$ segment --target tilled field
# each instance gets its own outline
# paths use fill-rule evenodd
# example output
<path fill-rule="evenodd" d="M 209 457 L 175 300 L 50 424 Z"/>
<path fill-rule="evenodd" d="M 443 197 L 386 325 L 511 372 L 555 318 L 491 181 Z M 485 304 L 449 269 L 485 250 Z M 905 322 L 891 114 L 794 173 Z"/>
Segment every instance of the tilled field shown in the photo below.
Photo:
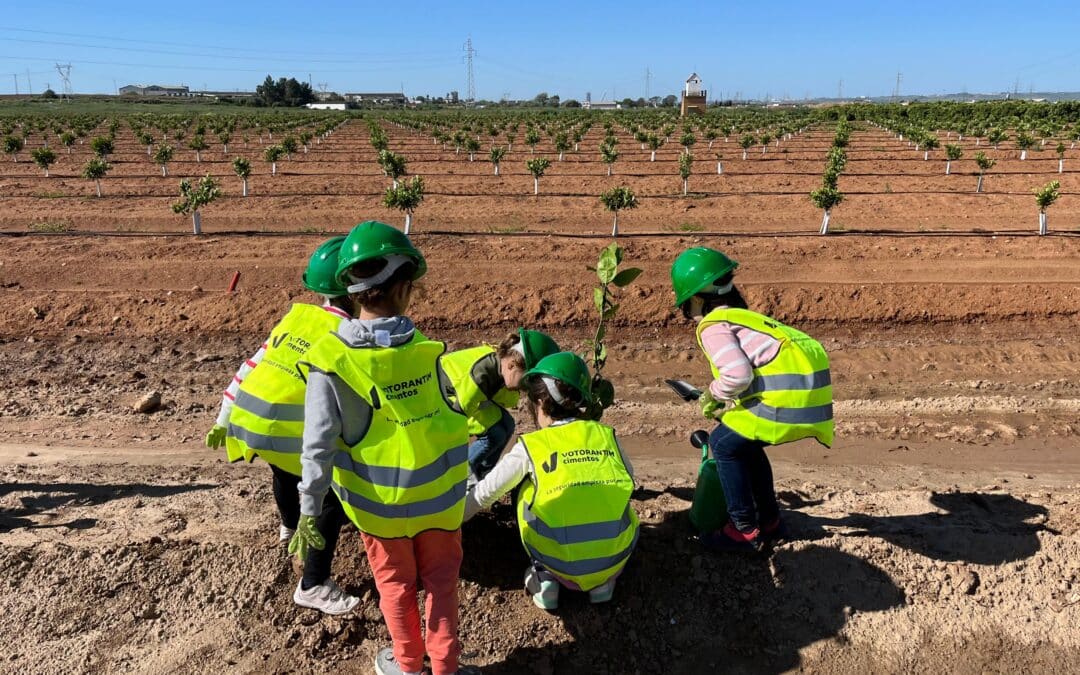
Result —
<path fill-rule="evenodd" d="M 597 150 L 604 130 L 591 129 L 576 151 L 558 161 L 546 138 L 533 154 L 523 142 L 513 145 L 496 177 L 486 155 L 490 138 L 481 138 L 483 149 L 473 160 L 414 131 L 385 123 L 391 149 L 407 158 L 409 174 L 425 177 L 427 198 L 415 216 L 417 231 L 450 230 L 488 233 L 551 232 L 603 235 L 611 229 L 610 215 L 601 206 L 597 195 L 612 186 L 625 185 L 635 190 L 641 205 L 620 218 L 624 233 L 658 232 L 815 233 L 821 217 L 807 196 L 819 183 L 834 130 L 821 125 L 767 148 L 753 147 L 744 161 L 735 137 L 696 144 L 689 195 L 683 196 L 678 170 L 679 146 L 673 141 L 658 150 L 655 163 L 630 135 L 620 132 L 619 157 L 610 178 Z M 204 231 L 297 231 L 347 228 L 361 219 L 376 217 L 399 223 L 401 216 L 382 207 L 381 198 L 389 182 L 376 163 L 364 120 L 353 120 L 310 149 L 278 162 L 277 176 L 261 158 L 263 147 L 277 141 L 266 136 L 231 143 L 227 155 L 219 144 L 202 152 L 202 162 L 195 162 L 195 153 L 178 146 L 166 178 L 126 127 L 119 132 L 110 174 L 102 181 L 103 198 L 94 197 L 94 184 L 79 177 L 82 165 L 91 154 L 88 145 L 76 145 L 71 156 L 62 150 L 49 178 L 29 162 L 0 162 L 0 189 L 5 206 L 0 229 L 25 232 L 28 227 L 127 232 L 188 231 L 188 222 L 170 211 L 180 177 L 199 177 L 209 172 L 222 180 L 225 196 L 205 210 Z M 864 125 L 853 134 L 840 187 L 847 197 L 834 214 L 833 231 L 899 231 L 924 234 L 1037 231 L 1037 208 L 1031 191 L 1051 180 L 1060 180 L 1063 199 L 1050 210 L 1050 230 L 1056 232 L 1080 232 L 1080 149 L 1066 150 L 1064 172 L 1059 174 L 1057 156 L 1048 145 L 1021 162 L 1018 151 L 1006 142 L 996 149 L 969 138 L 942 140 L 963 147 L 964 157 L 952 163 L 952 175 L 945 175 L 944 152 L 933 151 L 930 158 L 884 131 Z M 552 160 L 536 197 L 524 161 L 542 155 Z M 251 160 L 250 197 L 244 198 L 230 163 L 236 155 Z M 975 194 L 978 170 L 972 157 L 980 150 L 998 162 L 986 175 L 983 194 Z"/>
<path fill-rule="evenodd" d="M 635 505 L 645 524 L 641 543 L 610 607 L 594 608 L 571 596 L 557 616 L 534 609 L 519 589 L 525 560 L 507 507 L 468 524 L 461 596 L 466 656 L 490 672 L 843 672 L 1068 672 L 1080 653 L 1080 422 L 1080 239 L 1069 236 L 927 236 L 919 228 L 1019 230 L 1035 219 L 1028 183 L 1045 181 L 1016 174 L 1038 164 L 1003 161 L 987 181 L 991 195 L 954 195 L 939 163 L 897 145 L 887 161 L 858 162 L 860 148 L 890 141 L 867 131 L 855 134 L 839 220 L 855 228 L 909 230 L 899 235 L 800 236 L 819 219 L 804 194 L 815 184 L 828 138 L 824 133 L 788 177 L 774 171 L 738 177 L 743 161 L 725 149 L 725 176 L 695 176 L 691 189 L 718 193 L 687 199 L 677 196 L 674 150 L 662 150 L 657 162 L 620 160 L 611 184 L 626 182 L 650 197 L 619 221 L 627 231 L 671 232 L 624 239 L 627 261 L 646 271 L 622 296 L 609 365 L 620 399 L 608 415 L 640 469 Z M 14 637 L 0 664 L 4 672 L 285 672 L 369 672 L 370 657 L 387 639 L 358 537 L 351 531 L 343 539 L 334 575 L 365 600 L 354 618 L 324 619 L 291 606 L 295 572 L 279 547 L 266 467 L 228 465 L 201 445 L 227 380 L 289 305 L 309 299 L 298 286 L 305 257 L 325 235 L 301 228 L 342 230 L 360 219 L 391 216 L 375 204 L 384 180 L 367 156 L 319 169 L 317 159 L 338 144 L 371 154 L 351 124 L 272 179 L 297 194 L 263 194 L 256 174 L 251 199 L 230 198 L 206 210 L 204 238 L 178 235 L 187 225 L 166 211 L 173 179 L 150 179 L 152 167 L 119 162 L 104 191 L 129 197 L 88 198 L 93 186 L 55 166 L 50 184 L 23 165 L 0 165 L 6 207 L 0 226 L 13 236 L 33 222 L 69 221 L 75 232 L 3 237 L 0 252 L 0 456 L 0 583 L 5 588 L 0 633 Z M 697 462 L 685 439 L 702 421 L 662 386 L 666 376 L 703 382 L 706 372 L 689 327 L 672 308 L 666 269 L 679 250 L 698 243 L 722 248 L 742 263 L 738 278 L 752 306 L 818 335 L 832 355 L 839 439 L 833 450 L 798 443 L 771 451 L 794 540 L 759 560 L 705 556 L 689 537 L 685 516 Z M 603 232 L 610 224 L 593 194 L 606 184 L 599 161 L 554 167 L 537 200 L 516 156 L 495 179 L 488 164 L 420 156 L 430 138 L 405 149 L 434 192 L 418 213 L 418 224 L 458 232 L 415 237 L 431 264 L 413 314 L 426 333 L 458 347 L 499 339 L 517 324 L 541 327 L 577 348 L 589 334 L 591 295 L 587 270 L 603 242 L 562 235 Z M 138 414 L 134 403 L 153 390 L 161 393 L 160 409 Z M 773 149 L 744 166 L 782 166 Z M 1063 198 L 1050 219 L 1068 220 L 1072 203 Z M 242 272 L 238 292 L 224 292 L 235 271 Z M 729 230 L 772 234 L 752 237 L 717 234 Z M 706 231 L 680 232 L 683 220 Z M 47 188 L 72 196 L 34 196 Z"/>

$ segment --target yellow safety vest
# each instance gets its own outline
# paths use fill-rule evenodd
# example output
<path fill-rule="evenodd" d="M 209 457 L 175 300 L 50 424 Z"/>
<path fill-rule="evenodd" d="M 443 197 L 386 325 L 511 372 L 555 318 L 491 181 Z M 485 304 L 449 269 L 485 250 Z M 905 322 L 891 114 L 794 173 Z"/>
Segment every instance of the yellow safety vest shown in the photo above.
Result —
<path fill-rule="evenodd" d="M 529 555 L 563 580 L 586 591 L 605 583 L 621 571 L 633 549 L 639 533 L 639 520 L 629 502 L 635 483 L 626 468 L 612 428 L 594 421 L 577 420 L 526 434 L 521 437 L 532 464 L 531 479 L 524 482 L 518 493 L 518 521 L 521 539 Z"/>
<path fill-rule="evenodd" d="M 241 383 L 227 426 L 226 451 L 230 462 L 245 460 L 249 462 L 257 455 L 272 465 L 297 476 L 301 475 L 300 455 L 302 442 L 306 384 L 296 365 L 313 343 L 339 326 L 341 318 L 322 307 L 308 304 L 295 304 L 272 331 L 262 360 Z"/>
<path fill-rule="evenodd" d="M 349 347 L 333 332 L 314 345 L 301 366 L 337 376 L 372 408 L 371 422 L 364 436 L 350 448 L 339 436 L 332 486 L 349 518 L 361 531 L 382 538 L 413 537 L 424 531 L 435 529 L 453 531 L 461 527 L 468 474 L 467 451 L 467 417 L 451 408 L 440 387 L 438 362 L 445 349 L 444 343 L 431 341 L 416 331 L 411 342 L 395 347 Z"/>
<path fill-rule="evenodd" d="M 703 318 L 697 329 L 697 340 L 704 353 L 701 336 L 706 327 L 722 322 L 739 325 L 771 336 L 781 344 L 777 355 L 768 363 L 753 369 L 754 378 L 749 387 L 735 402 L 735 407 L 723 415 L 722 423 L 746 438 L 776 445 L 806 438 L 814 438 L 826 446 L 831 446 L 834 437 L 833 400 L 828 356 L 821 344 L 806 334 L 763 315 L 745 309 L 721 308 L 713 311 Z M 710 355 L 706 353 L 714 379 L 721 376 Z"/>
<path fill-rule="evenodd" d="M 472 376 L 474 366 L 482 359 L 496 353 L 495 349 L 487 344 L 476 347 L 457 351 L 444 355 L 441 362 L 448 379 L 455 389 L 455 397 L 461 408 L 469 418 L 469 434 L 474 435 L 481 435 L 501 419 L 503 409 L 518 407 L 519 393 L 503 387 L 490 398 L 481 389 Z"/>

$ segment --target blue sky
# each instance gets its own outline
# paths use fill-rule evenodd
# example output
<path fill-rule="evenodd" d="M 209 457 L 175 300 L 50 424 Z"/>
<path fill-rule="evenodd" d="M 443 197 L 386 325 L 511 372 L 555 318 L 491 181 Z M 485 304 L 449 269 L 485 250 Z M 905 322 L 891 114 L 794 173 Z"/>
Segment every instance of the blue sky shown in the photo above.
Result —
<path fill-rule="evenodd" d="M 183 83 L 195 88 L 250 90 L 269 73 L 322 83 L 337 91 L 399 91 L 412 95 L 465 91 L 464 41 L 472 36 L 477 89 L 479 98 L 530 98 L 541 91 L 581 100 L 588 91 L 594 99 L 644 95 L 646 67 L 652 72 L 651 94 L 675 93 L 692 70 L 702 75 L 711 98 L 835 96 L 850 96 L 891 94 L 898 71 L 903 73 L 901 93 L 996 92 L 1011 90 L 1080 90 L 1080 2 L 930 2 L 911 0 L 902 3 L 848 2 L 615 2 L 403 2 L 189 1 L 184 3 L 32 0 L 3 0 L 8 18 L 0 21 L 0 93 L 13 93 L 17 73 L 20 93 L 27 90 L 27 69 L 34 91 L 60 87 L 54 62 L 70 62 L 73 89 L 79 93 L 108 92 L 127 83 Z"/>

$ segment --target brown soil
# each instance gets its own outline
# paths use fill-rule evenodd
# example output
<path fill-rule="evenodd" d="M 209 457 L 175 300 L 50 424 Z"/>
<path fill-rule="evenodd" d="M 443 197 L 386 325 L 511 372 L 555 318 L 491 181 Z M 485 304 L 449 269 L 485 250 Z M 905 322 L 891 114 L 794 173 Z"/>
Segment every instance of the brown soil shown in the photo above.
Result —
<path fill-rule="evenodd" d="M 417 212 L 417 231 L 446 230 L 491 232 L 550 231 L 603 235 L 612 227 L 596 196 L 609 187 L 626 184 L 637 192 L 641 207 L 621 217 L 624 233 L 659 232 L 815 233 L 821 217 L 807 196 L 818 185 L 833 131 L 814 128 L 761 154 L 759 146 L 744 160 L 735 139 L 718 139 L 710 150 L 702 138 L 694 148 L 695 161 L 689 196 L 684 198 L 676 160 L 681 149 L 673 141 L 659 150 L 654 163 L 631 137 L 622 134 L 613 177 L 607 177 L 597 149 L 604 130 L 593 129 L 575 152 L 557 162 L 545 138 L 537 152 L 553 159 L 537 198 L 524 164 L 533 155 L 520 140 L 504 160 L 497 178 L 483 151 L 470 163 L 467 153 L 444 149 L 411 130 L 387 126 L 391 148 L 406 155 L 410 173 L 424 176 L 429 197 Z M 6 196 L 0 229 L 24 232 L 32 223 L 62 223 L 77 230 L 187 232 L 187 220 L 170 212 L 178 178 L 213 174 L 223 179 L 226 196 L 205 210 L 204 230 L 288 231 L 347 228 L 362 218 L 401 219 L 381 206 L 381 197 L 389 182 L 379 171 L 364 122 L 351 122 L 308 151 L 279 162 L 276 177 L 261 158 L 262 148 L 273 142 L 267 137 L 229 144 L 229 156 L 214 144 L 196 164 L 194 153 L 178 146 L 166 179 L 127 129 L 120 130 L 111 173 L 103 180 L 103 198 L 94 198 L 94 184 L 79 177 L 81 166 L 90 155 L 89 144 L 76 145 L 72 156 L 62 152 L 48 179 L 30 161 L 0 162 L 0 190 Z M 1051 180 L 1060 180 L 1064 198 L 1050 210 L 1050 229 L 1056 233 L 1080 231 L 1080 149 L 1066 151 L 1065 172 L 1059 175 L 1056 155 L 1049 146 L 1020 162 L 1018 151 L 1005 143 L 997 150 L 963 140 L 964 158 L 953 163 L 952 175 L 946 176 L 943 149 L 931 152 L 931 159 L 884 132 L 870 127 L 852 134 L 848 164 L 839 186 L 848 198 L 834 212 L 833 228 L 838 231 L 901 231 L 925 233 L 993 231 L 1036 232 L 1038 211 L 1031 191 Z M 249 198 L 241 198 L 240 182 L 229 165 L 234 156 L 247 157 L 253 164 Z M 980 150 L 999 163 L 987 174 L 983 194 L 974 194 L 978 170 L 972 158 Z M 723 155 L 724 175 L 717 175 L 715 155 Z"/>
<path fill-rule="evenodd" d="M 873 131 L 856 134 L 844 191 L 877 191 L 849 197 L 836 214 L 859 228 L 912 231 L 902 236 L 791 237 L 814 228 L 817 217 L 804 194 L 816 180 L 828 137 L 812 132 L 764 156 L 743 161 L 726 149 L 725 177 L 694 177 L 694 188 L 744 192 L 682 200 L 670 148 L 653 167 L 625 140 L 616 172 L 635 172 L 634 189 L 660 194 L 620 220 L 628 232 L 673 229 L 686 218 L 708 232 L 626 238 L 626 257 L 646 273 L 623 293 L 609 367 L 621 398 L 609 416 L 639 468 L 635 506 L 645 524 L 640 545 L 610 607 L 595 608 L 570 594 L 557 616 L 532 608 L 519 587 L 525 560 L 506 506 L 467 525 L 461 631 L 468 659 L 491 672 L 867 672 L 1068 672 L 1080 653 L 1080 424 L 1080 239 L 1069 237 L 915 235 L 926 222 L 944 222 L 952 230 L 1015 230 L 1035 217 L 1030 185 L 1050 179 L 1012 173 L 1047 169 L 1045 160 L 1003 160 L 988 181 L 989 195 L 957 197 L 949 188 L 974 176 L 935 176 L 943 167 Z M 265 466 L 231 466 L 200 446 L 228 377 L 291 302 L 308 299 L 296 286 L 306 256 L 323 235 L 296 232 L 307 225 L 340 229 L 367 216 L 386 217 L 375 195 L 386 180 L 374 174 L 361 125 L 351 125 L 289 163 L 273 184 L 296 195 L 258 196 L 270 179 L 260 161 L 249 200 L 228 199 L 205 212 L 206 237 L 177 236 L 187 225 L 166 212 L 173 179 L 152 179 L 137 148 L 123 149 L 105 191 L 137 195 L 99 200 L 62 160 L 49 183 L 23 163 L 0 165 L 6 208 L 0 226 L 24 233 L 30 221 L 70 220 L 76 234 L 5 236 L 0 254 L 0 472 L 0 582 L 5 586 L 0 634 L 12 636 L 0 665 L 2 672 L 324 672 L 370 672 L 370 657 L 387 642 L 361 546 L 352 530 L 343 537 L 334 575 L 365 600 L 353 618 L 325 619 L 290 604 L 296 572 L 276 542 L 275 514 Z M 703 382 L 705 371 L 687 325 L 671 310 L 666 268 L 678 250 L 698 242 L 722 248 L 741 262 L 739 278 L 752 305 L 820 336 L 833 357 L 839 439 L 831 451 L 803 442 L 770 451 L 794 540 L 759 560 L 703 555 L 687 530 L 686 516 L 697 460 L 684 439 L 703 422 L 661 384 L 667 376 Z M 587 195 L 532 198 L 518 149 L 500 181 L 476 165 L 416 138 L 404 151 L 436 192 L 485 192 L 479 196 L 431 195 L 418 214 L 418 226 L 458 230 L 457 234 L 416 236 L 432 267 L 413 312 L 425 332 L 459 346 L 494 340 L 519 323 L 547 328 L 566 345 L 581 346 L 589 331 L 589 265 L 602 242 L 560 236 L 609 227 L 593 196 L 606 183 L 599 161 L 571 156 L 542 182 L 542 189 Z M 160 411 L 135 413 L 133 403 L 151 390 L 162 392 Z M 1052 211 L 1051 227 L 1069 220 L 1070 198 Z M 118 236 L 78 232 L 121 228 L 158 235 Z M 779 236 L 733 237 L 715 232 L 765 230 Z M 234 271 L 243 273 L 238 292 L 224 292 Z M 490 230 L 508 227 L 552 232 L 530 235 Z M 32 196 L 54 188 L 77 197 Z M 293 234 L 238 234 L 260 228 Z M 493 196 L 497 186 L 519 197 Z"/>

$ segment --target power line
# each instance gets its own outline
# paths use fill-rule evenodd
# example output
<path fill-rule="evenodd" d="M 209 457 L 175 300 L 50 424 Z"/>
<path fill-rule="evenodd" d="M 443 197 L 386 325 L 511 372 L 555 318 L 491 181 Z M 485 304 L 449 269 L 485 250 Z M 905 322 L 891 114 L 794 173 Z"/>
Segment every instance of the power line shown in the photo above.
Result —
<path fill-rule="evenodd" d="M 49 40 L 32 40 L 28 39 L 0 37 L 0 41 L 18 43 L 60 46 L 116 51 L 128 53 L 142 53 L 189 57 L 208 56 L 199 52 L 166 50 L 89 44 Z M 362 61 L 373 64 L 393 65 L 399 63 L 413 63 L 417 61 L 433 62 L 437 60 L 445 63 L 445 57 L 422 58 L 403 56 L 385 57 L 387 58 L 313 59 L 306 59 L 302 62 L 309 64 L 347 64 Z M 276 62 L 295 63 L 296 59 L 286 58 L 264 55 L 243 56 L 231 55 L 209 55 L 216 59 L 225 59 L 243 61 Z"/>
<path fill-rule="evenodd" d="M 221 72 L 241 72 L 266 74 L 266 68 L 238 68 L 224 67 L 192 66 L 184 64 L 163 64 L 122 62 L 79 59 L 79 64 L 134 67 L 139 68 L 174 69 L 193 70 Z M 349 74 L 381 72 L 385 72 L 385 65 L 371 68 L 357 69 L 320 69 L 320 73 L 340 73 Z M 0 55 L 0 59 L 43 61 L 53 62 L 55 60 L 50 58 L 6 55 Z M 437 65 L 397 68 L 400 71 L 427 70 L 441 68 L 445 64 L 441 62 Z"/>
<path fill-rule="evenodd" d="M 115 36 L 47 31 L 5 27 L 0 26 L 0 31 L 4 31 L 54 36 L 83 38 L 100 40 L 104 40 L 110 43 L 122 42 L 136 44 L 147 44 L 155 46 L 169 46 L 229 52 L 243 52 L 252 53 L 260 56 L 268 54 L 290 54 L 306 56 L 317 55 L 335 56 L 341 58 L 355 59 L 368 56 L 385 54 L 385 52 L 359 53 L 346 54 L 339 51 L 321 53 L 308 50 L 300 51 L 290 51 L 275 49 L 271 52 L 259 49 L 249 49 L 238 47 L 223 47 L 219 44 L 202 44 L 186 42 L 173 42 L 158 40 L 147 40 L 115 37 Z M 404 59 L 420 56 L 441 55 L 446 53 L 442 50 L 435 51 L 411 52 L 398 52 L 394 54 Z M 202 53 L 193 54 L 187 51 L 188 55 L 206 55 Z"/>

